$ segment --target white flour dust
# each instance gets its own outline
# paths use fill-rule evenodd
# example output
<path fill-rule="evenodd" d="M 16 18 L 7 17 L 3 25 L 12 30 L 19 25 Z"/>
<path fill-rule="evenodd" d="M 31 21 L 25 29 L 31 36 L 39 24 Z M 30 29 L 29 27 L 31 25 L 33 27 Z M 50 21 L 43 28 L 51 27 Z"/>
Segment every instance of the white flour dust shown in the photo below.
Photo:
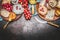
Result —
<path fill-rule="evenodd" d="M 9 24 L 8 28 L 12 33 L 17 35 L 20 34 L 25 34 L 25 33 L 29 34 L 33 33 L 31 34 L 36 33 L 40 30 L 41 31 L 42 29 L 42 33 L 44 29 L 45 30 L 49 27 L 45 25 L 47 24 L 38 23 L 33 16 L 30 21 L 29 19 L 28 21 L 26 20 L 25 19 L 23 15 L 19 20 L 16 21 L 11 23 L 12 24 Z"/>

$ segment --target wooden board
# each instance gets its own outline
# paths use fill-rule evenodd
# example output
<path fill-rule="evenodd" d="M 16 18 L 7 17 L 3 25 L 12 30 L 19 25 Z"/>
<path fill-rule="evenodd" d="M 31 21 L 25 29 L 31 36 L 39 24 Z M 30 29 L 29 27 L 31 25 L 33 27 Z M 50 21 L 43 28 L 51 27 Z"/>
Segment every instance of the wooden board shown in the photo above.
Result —
<path fill-rule="evenodd" d="M 39 17 L 47 21 L 53 21 L 59 19 L 59 17 L 55 15 L 53 20 L 45 18 L 47 16 L 45 15 L 41 15 L 38 10 L 39 6 L 39 3 L 36 4 L 36 9 L 38 13 Z"/>

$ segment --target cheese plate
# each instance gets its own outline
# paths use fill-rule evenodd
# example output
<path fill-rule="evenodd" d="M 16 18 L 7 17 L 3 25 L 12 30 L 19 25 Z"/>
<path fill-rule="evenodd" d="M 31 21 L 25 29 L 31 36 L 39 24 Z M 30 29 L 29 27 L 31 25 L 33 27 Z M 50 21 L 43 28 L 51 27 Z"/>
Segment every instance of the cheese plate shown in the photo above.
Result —
<path fill-rule="evenodd" d="M 59 19 L 59 16 L 55 15 L 57 14 L 56 9 L 58 8 L 54 8 L 48 9 L 45 4 L 43 5 L 39 5 L 42 3 L 37 3 L 36 5 L 36 9 L 38 13 L 39 17 L 40 17 L 45 20 L 48 21 L 53 21 Z"/>

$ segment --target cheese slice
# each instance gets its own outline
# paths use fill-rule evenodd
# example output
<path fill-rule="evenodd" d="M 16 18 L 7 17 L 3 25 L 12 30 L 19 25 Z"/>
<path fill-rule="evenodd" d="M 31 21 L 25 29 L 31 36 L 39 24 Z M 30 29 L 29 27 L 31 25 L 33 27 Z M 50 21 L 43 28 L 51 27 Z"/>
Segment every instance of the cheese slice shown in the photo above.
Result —
<path fill-rule="evenodd" d="M 8 17 L 10 13 L 6 10 L 4 9 L 1 10 L 1 15 L 4 17 Z"/>
<path fill-rule="evenodd" d="M 55 10 L 51 9 L 50 12 L 49 10 L 46 16 L 47 19 L 53 20 L 55 14 Z"/>

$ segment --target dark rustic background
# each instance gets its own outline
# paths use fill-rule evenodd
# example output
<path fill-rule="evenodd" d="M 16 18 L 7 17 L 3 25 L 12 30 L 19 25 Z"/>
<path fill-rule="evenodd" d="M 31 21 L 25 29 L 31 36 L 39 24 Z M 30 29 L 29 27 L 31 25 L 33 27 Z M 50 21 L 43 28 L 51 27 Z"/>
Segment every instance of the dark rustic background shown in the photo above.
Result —
<path fill-rule="evenodd" d="M 34 27 L 37 27 L 37 26 L 35 26 L 35 25 L 38 25 L 38 22 L 35 22 L 36 20 L 35 21 L 32 19 L 34 23 L 34 26 L 32 26 L 33 27 L 33 30 L 29 33 L 30 30 L 28 31 L 28 33 L 25 33 L 22 30 L 20 30 L 22 28 L 23 29 L 23 27 L 26 27 L 26 25 L 24 23 L 28 22 L 26 20 L 24 20 L 21 22 L 22 18 L 21 18 L 21 20 L 10 23 L 9 26 L 6 29 L 3 29 L 3 27 L 6 23 L 5 21 L 0 21 L 0 40 L 60 40 L 60 27 L 59 28 L 54 27 L 47 24 L 45 26 L 39 26 L 41 28 L 41 27 L 44 27 L 44 29 L 43 28 L 42 29 L 39 29 L 39 30 Z M 60 25 L 60 19 L 57 20 L 57 21 L 54 21 L 54 23 L 56 23 L 56 24 Z M 21 25 L 23 26 L 20 29 L 17 27 L 17 25 L 19 25 L 19 23 L 22 23 Z M 15 25 L 14 23 L 16 22 L 16 23 L 18 23 L 16 26 L 16 27 L 12 26 Z M 37 31 L 34 33 L 34 30 L 38 30 L 38 31 Z M 0 0 L 0 4 L 1 4 L 1 0 Z M 27 27 L 31 27 L 32 24 L 30 26 Z M 25 26 L 22 25 L 22 24 L 24 24 Z M 39 23 L 41 25 L 41 23 Z M 43 23 L 42 25 L 44 25 Z M 20 22 L 18 23 L 18 22 Z M 1 6 L 0 7 L 1 7 Z M 23 21 L 24 21 L 24 22 Z M 25 21 L 26 21 L 26 22 Z M 30 22 L 30 21 L 29 22 Z M 23 22 L 23 23 L 22 22 Z M 37 24 L 36 24 L 37 23 Z M 17 27 L 17 28 L 16 28 Z M 33 32 L 32 32 L 33 31 Z"/>
<path fill-rule="evenodd" d="M 10 27 L 13 27 L 13 26 L 8 27 L 6 29 L 3 29 L 3 26 L 6 23 L 5 21 L 0 22 L 0 40 L 60 40 L 60 28 L 57 28 L 49 25 L 47 29 L 42 31 L 42 30 L 39 30 L 37 33 L 32 33 L 32 34 L 29 34 L 29 33 L 28 34 L 25 33 L 25 34 L 20 33 L 20 34 L 17 34 L 17 35 L 15 34 L 16 32 L 13 33 L 10 30 L 15 28 L 10 28 Z M 55 21 L 56 23 L 60 25 L 60 20 Z M 10 25 L 15 23 L 10 23 Z M 17 32 L 20 30 L 17 31 Z M 47 25 L 46 25 L 47 26 Z M 10 28 L 10 29 L 9 29 Z M 13 31 L 13 30 L 12 30 Z M 16 31 L 16 30 L 15 30 Z"/>

